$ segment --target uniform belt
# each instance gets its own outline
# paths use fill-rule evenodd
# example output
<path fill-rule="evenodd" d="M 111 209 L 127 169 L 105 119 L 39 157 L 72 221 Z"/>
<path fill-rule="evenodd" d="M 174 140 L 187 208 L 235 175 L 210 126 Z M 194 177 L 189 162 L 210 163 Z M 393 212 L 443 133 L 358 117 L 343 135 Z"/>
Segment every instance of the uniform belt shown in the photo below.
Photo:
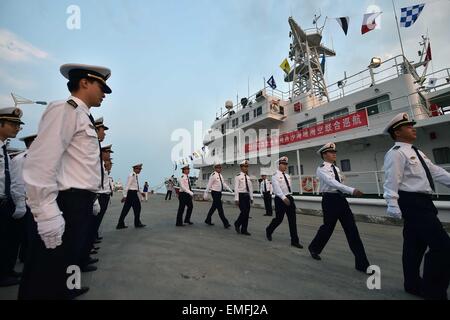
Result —
<path fill-rule="evenodd" d="M 83 193 L 89 195 L 95 195 L 96 193 L 89 190 L 75 188 L 71 188 L 69 189 L 60 191 L 60 193 Z"/>
<path fill-rule="evenodd" d="M 249 193 L 247 192 L 241 192 L 238 194 L 243 195 L 249 195 Z"/>
<path fill-rule="evenodd" d="M 401 194 L 404 194 L 419 197 L 428 199 L 432 199 L 432 194 L 419 192 L 410 192 L 399 190 L 398 192 L 400 197 Z"/>

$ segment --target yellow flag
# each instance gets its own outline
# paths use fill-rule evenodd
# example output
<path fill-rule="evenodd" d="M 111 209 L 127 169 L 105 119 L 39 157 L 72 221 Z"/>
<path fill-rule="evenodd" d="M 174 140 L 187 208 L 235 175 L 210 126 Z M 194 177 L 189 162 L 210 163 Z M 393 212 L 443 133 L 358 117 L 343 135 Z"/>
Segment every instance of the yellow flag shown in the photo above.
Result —
<path fill-rule="evenodd" d="M 291 68 L 287 59 L 286 57 L 281 64 L 280 67 L 285 73 L 289 73 L 291 69 Z"/>

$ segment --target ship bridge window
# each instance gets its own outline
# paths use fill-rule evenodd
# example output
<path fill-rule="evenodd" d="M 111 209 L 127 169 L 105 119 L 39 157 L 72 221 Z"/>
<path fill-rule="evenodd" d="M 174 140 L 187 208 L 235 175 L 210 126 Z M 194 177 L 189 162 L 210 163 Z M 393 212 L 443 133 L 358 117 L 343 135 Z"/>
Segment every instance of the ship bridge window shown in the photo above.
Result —
<path fill-rule="evenodd" d="M 249 121 L 250 115 L 249 117 L 249 113 L 245 113 L 247 114 L 242 115 L 242 123 Z"/>
<path fill-rule="evenodd" d="M 449 164 L 450 162 L 450 148 L 448 147 L 445 147 L 441 148 L 437 148 L 433 149 L 433 153 L 436 165 L 437 164 Z"/>
<path fill-rule="evenodd" d="M 297 130 L 298 130 L 310 127 L 316 124 L 316 118 L 312 119 L 311 119 L 297 124 Z"/>
<path fill-rule="evenodd" d="M 226 128 L 226 124 L 225 123 L 221 125 L 221 133 L 224 134 L 225 134 Z"/>
<path fill-rule="evenodd" d="M 389 95 L 386 94 L 379 97 L 356 104 L 356 110 L 359 110 L 367 108 L 367 112 L 369 116 L 371 116 L 380 113 L 386 112 L 392 110 Z"/>
<path fill-rule="evenodd" d="M 298 167 L 296 166 L 288 166 L 288 174 L 293 176 L 298 175 Z"/>
<path fill-rule="evenodd" d="M 253 110 L 254 118 L 255 118 L 261 115 L 262 113 L 262 106 L 258 107 L 257 109 Z"/>
<path fill-rule="evenodd" d="M 238 126 L 239 124 L 239 118 L 234 118 L 236 119 L 232 119 L 232 127 L 234 128 Z"/>
<path fill-rule="evenodd" d="M 341 160 L 341 171 L 343 172 L 347 172 L 351 171 L 351 164 L 349 159 L 343 159 L 345 160 Z"/>
<path fill-rule="evenodd" d="M 332 120 L 337 118 L 343 116 L 347 115 L 349 111 L 349 110 L 347 107 L 333 112 L 331 113 L 325 114 L 323 117 L 323 121 Z"/>

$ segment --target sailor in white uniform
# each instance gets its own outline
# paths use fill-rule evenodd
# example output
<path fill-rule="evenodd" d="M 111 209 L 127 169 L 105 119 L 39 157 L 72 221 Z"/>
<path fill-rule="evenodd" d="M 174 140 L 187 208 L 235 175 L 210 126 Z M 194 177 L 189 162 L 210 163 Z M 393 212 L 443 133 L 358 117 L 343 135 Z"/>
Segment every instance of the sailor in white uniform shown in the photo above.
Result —
<path fill-rule="evenodd" d="M 252 235 L 248 232 L 248 224 L 250 209 L 253 202 L 253 188 L 250 177 L 248 176 L 248 172 L 249 164 L 248 160 L 245 160 L 240 163 L 240 167 L 241 171 L 235 178 L 234 190 L 235 198 L 235 202 L 240 210 L 240 214 L 234 224 L 236 232 L 248 236 Z"/>
<path fill-rule="evenodd" d="M 25 260 L 31 239 L 31 235 L 36 233 L 36 224 L 29 208 L 26 204 L 26 194 L 25 183 L 23 179 L 23 169 L 26 158 L 27 158 L 28 150 L 35 139 L 38 135 L 35 134 L 23 137 L 18 140 L 25 142 L 26 150 L 14 157 L 12 161 L 12 167 L 13 171 L 12 173 L 17 180 L 17 185 L 18 195 L 16 203 L 16 210 L 13 216 L 16 220 L 16 229 L 14 232 L 17 237 L 14 246 L 14 259 L 18 252 L 20 260 L 23 264 Z"/>
<path fill-rule="evenodd" d="M 388 124 L 384 131 L 395 141 L 395 145 L 386 153 L 384 163 L 385 174 L 384 195 L 388 205 L 387 212 L 390 216 L 403 219 L 404 224 L 403 235 L 404 239 L 403 248 L 403 258 L 404 288 L 406 292 L 429 299 L 447 299 L 447 291 L 450 279 L 450 237 L 443 227 L 438 217 L 438 212 L 432 201 L 432 194 L 435 189 L 435 181 L 450 188 L 450 174 L 442 168 L 436 165 L 421 151 L 413 145 L 416 138 L 415 122 L 404 112 L 394 117 Z M 420 267 L 425 253 L 423 273 L 423 279 L 420 275 Z"/>
<path fill-rule="evenodd" d="M 270 241 L 272 241 L 272 235 L 275 230 L 282 222 L 284 218 L 285 214 L 288 219 L 291 241 L 291 245 L 302 250 L 303 247 L 300 243 L 297 230 L 296 215 L 296 208 L 294 200 L 292 196 L 292 182 L 290 176 L 285 173 L 288 167 L 288 157 L 284 156 L 277 160 L 278 170 L 272 177 L 272 181 L 273 191 L 275 195 L 275 209 L 276 217 L 274 218 L 266 229 L 266 238 Z"/>
<path fill-rule="evenodd" d="M 105 97 L 111 90 L 106 83 L 111 73 L 110 69 L 102 67 L 77 64 L 67 64 L 60 67 L 61 74 L 70 81 L 66 84 L 71 94 L 69 99 L 50 103 L 43 115 L 39 125 L 38 136 L 29 149 L 23 172 L 29 206 L 37 224 L 38 234 L 34 237 L 30 255 L 26 261 L 19 291 L 19 299 L 70 299 L 85 292 L 88 288 L 70 290 L 67 286 L 68 267 L 72 265 L 80 265 L 84 245 L 87 235 L 87 221 L 91 215 L 96 194 L 102 188 L 103 170 L 101 164 L 100 148 L 94 121 L 90 111 L 90 107 L 99 107 Z"/>
<path fill-rule="evenodd" d="M 342 226 L 351 250 L 355 257 L 355 268 L 365 274 L 370 264 L 367 258 L 352 212 L 344 194 L 348 194 L 360 197 L 364 194 L 357 189 L 347 186 L 343 184 L 343 178 L 340 173 L 340 169 L 335 165 L 336 159 L 336 147 L 334 143 L 327 143 L 316 152 L 324 161 L 317 169 L 316 174 L 319 178 L 320 184 L 320 191 L 322 195 L 323 224 L 318 231 L 317 234 L 309 246 L 309 250 L 313 258 L 317 260 L 321 260 L 319 255 L 325 247 L 333 232 L 337 222 L 339 220 Z"/>
<path fill-rule="evenodd" d="M 123 196 L 122 201 L 124 204 L 116 229 L 124 229 L 128 227 L 125 224 L 125 219 L 130 209 L 133 208 L 134 216 L 134 224 L 135 228 L 142 228 L 147 225 L 142 224 L 140 219 L 141 205 L 141 199 L 139 181 L 138 177 L 142 169 L 143 164 L 141 163 L 133 166 L 133 172 L 129 176 L 126 184 L 123 190 Z"/>
<path fill-rule="evenodd" d="M 17 255 L 17 251 L 14 244 L 16 237 L 15 231 L 16 219 L 24 214 L 24 208 L 19 205 L 23 203 L 23 192 L 20 192 L 16 176 L 14 172 L 14 166 L 7 152 L 6 140 L 10 138 L 14 138 L 20 130 L 23 123 L 21 120 L 22 115 L 22 111 L 14 107 L 9 108 L 1 108 L 0 111 L 0 287 L 12 286 L 18 284 L 20 280 L 19 275 L 14 271 Z"/>
<path fill-rule="evenodd" d="M 267 175 L 263 175 L 261 176 L 262 180 L 260 184 L 260 193 L 264 201 L 265 208 L 266 212 L 264 216 L 272 216 L 273 214 L 272 201 L 272 195 L 273 189 L 271 181 L 267 179 Z"/>
<path fill-rule="evenodd" d="M 233 191 L 226 183 L 221 173 L 222 169 L 221 164 L 215 164 L 214 167 L 215 172 L 213 172 L 210 176 L 207 187 L 204 193 L 204 199 L 207 199 L 207 195 L 210 190 L 213 201 L 212 205 L 208 213 L 206 218 L 205 223 L 209 225 L 214 225 L 211 220 L 212 216 L 217 208 L 219 216 L 222 221 L 224 228 L 228 229 L 231 226 L 229 222 L 225 217 L 221 199 L 222 197 L 222 192 L 226 190 L 232 193 Z"/>
<path fill-rule="evenodd" d="M 192 199 L 195 193 L 193 193 L 189 176 L 190 169 L 189 164 L 181 168 L 183 174 L 182 174 L 180 179 L 179 202 L 179 207 L 177 213 L 176 226 L 180 227 L 185 226 L 183 223 L 183 214 L 186 206 L 187 210 L 184 222 L 186 224 L 192 225 L 191 216 L 193 209 L 193 203 Z"/>

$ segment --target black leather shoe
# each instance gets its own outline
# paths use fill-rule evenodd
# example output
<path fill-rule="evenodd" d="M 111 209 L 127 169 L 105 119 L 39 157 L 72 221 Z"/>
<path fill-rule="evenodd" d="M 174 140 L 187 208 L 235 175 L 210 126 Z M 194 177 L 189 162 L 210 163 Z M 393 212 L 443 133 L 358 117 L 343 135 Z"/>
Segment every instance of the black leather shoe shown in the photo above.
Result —
<path fill-rule="evenodd" d="M 99 260 L 98 258 L 90 258 L 88 262 L 86 264 L 88 265 L 97 263 Z"/>
<path fill-rule="evenodd" d="M 225 229 L 228 229 L 232 226 L 229 224 L 224 226 Z"/>
<path fill-rule="evenodd" d="M 136 225 L 135 228 L 142 228 L 146 227 L 146 225 L 141 223 L 141 224 Z"/>
<path fill-rule="evenodd" d="M 103 241 L 99 240 L 96 240 L 95 239 L 94 244 L 99 244 Z M 125 228 L 127 228 L 126 226 Z"/>
<path fill-rule="evenodd" d="M 98 254 L 98 251 L 94 250 L 91 250 L 90 253 L 90 255 L 93 255 Z"/>
<path fill-rule="evenodd" d="M 240 233 L 240 228 L 235 222 L 234 226 L 237 233 L 240 234 L 241 232 Z"/>
<path fill-rule="evenodd" d="M 7 287 L 16 285 L 20 284 L 20 279 L 16 277 L 8 276 L 0 279 L 0 287 Z"/>
<path fill-rule="evenodd" d="M 405 287 L 405 292 L 406 292 L 412 295 L 422 298 L 424 298 L 423 292 L 421 290 L 417 289 L 406 289 Z"/>
<path fill-rule="evenodd" d="M 124 229 L 129 228 L 125 225 L 117 225 L 116 228 L 116 229 L 120 230 L 118 229 Z M 97 243 L 96 241 L 95 243 Z"/>
<path fill-rule="evenodd" d="M 87 265 L 81 268 L 82 273 L 83 272 L 92 272 L 97 270 L 97 267 L 95 266 L 89 265 Z"/>
<path fill-rule="evenodd" d="M 98 236 L 96 240 L 102 240 L 104 238 L 100 236 L 99 238 Z M 89 288 L 88 289 L 89 291 Z"/>
<path fill-rule="evenodd" d="M 369 265 L 365 266 L 357 266 L 354 268 L 358 271 L 363 272 L 361 273 L 366 273 L 367 269 L 369 266 Z"/>
<path fill-rule="evenodd" d="M 186 224 L 193 225 L 193 223 L 189 221 L 185 221 L 184 223 Z"/>
<path fill-rule="evenodd" d="M 101 248 L 99 247 L 93 247 L 92 250 L 97 251 Z"/>
<path fill-rule="evenodd" d="M 176 224 L 177 227 L 183 227 L 186 225 L 182 224 Z"/>
<path fill-rule="evenodd" d="M 272 235 L 270 234 L 269 233 L 266 229 L 266 237 L 268 241 L 272 241 Z"/>
<path fill-rule="evenodd" d="M 84 294 L 89 291 L 89 287 L 82 287 L 79 289 L 75 289 L 71 290 L 70 294 L 72 299 L 73 299 L 83 294 Z"/>
<path fill-rule="evenodd" d="M 247 231 L 243 232 L 241 232 L 242 235 L 251 236 L 251 234 Z"/>
<path fill-rule="evenodd" d="M 205 221 L 206 224 L 210 226 L 213 226 L 215 224 L 211 223 L 213 222 Z"/>
<path fill-rule="evenodd" d="M 318 260 L 320 261 L 321 259 L 320 255 L 317 253 L 309 249 L 310 254 L 313 259 Z"/>
<path fill-rule="evenodd" d="M 303 246 L 299 243 L 292 243 L 291 246 L 301 249 L 303 249 Z"/>

